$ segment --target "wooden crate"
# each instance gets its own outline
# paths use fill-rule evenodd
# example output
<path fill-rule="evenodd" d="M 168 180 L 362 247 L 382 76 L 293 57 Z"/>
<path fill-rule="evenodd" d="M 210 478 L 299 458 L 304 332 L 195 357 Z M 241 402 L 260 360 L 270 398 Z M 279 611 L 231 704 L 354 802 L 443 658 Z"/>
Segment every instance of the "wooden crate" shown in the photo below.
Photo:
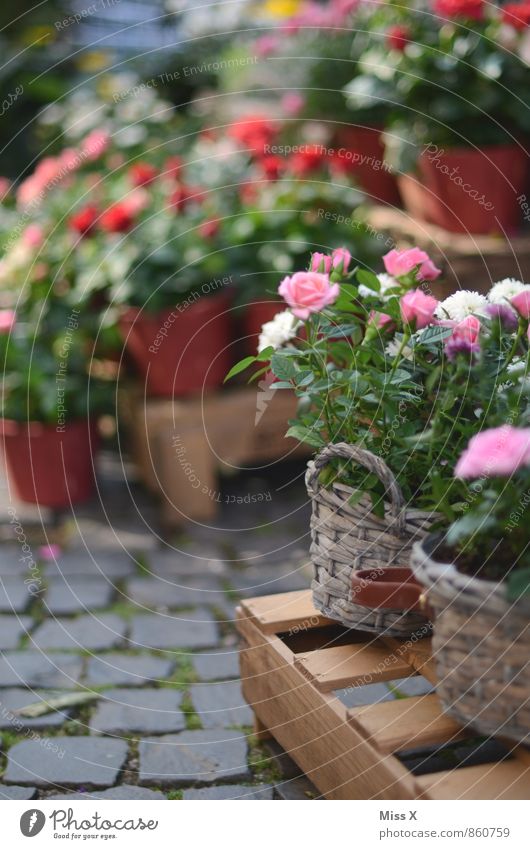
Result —
<path fill-rule="evenodd" d="M 312 781 L 325 799 L 529 799 L 530 790 L 530 750 L 496 740 L 477 746 L 476 735 L 444 714 L 435 693 L 347 708 L 333 691 L 420 674 L 433 683 L 437 681 L 428 638 L 408 643 L 345 629 L 320 614 L 313 606 L 310 592 L 303 591 L 245 600 L 238 610 L 238 630 L 242 640 L 240 658 L 243 693 L 255 712 L 257 735 L 274 737 Z M 470 752 L 456 769 L 454 750 Z"/>
<path fill-rule="evenodd" d="M 526 234 L 511 237 L 457 234 L 446 231 L 436 225 L 416 220 L 404 211 L 382 206 L 373 206 L 367 212 L 367 224 L 378 234 L 387 234 L 389 240 L 386 246 L 389 250 L 393 247 L 403 248 L 416 245 L 427 251 L 443 272 L 442 277 L 430 285 L 435 296 L 444 297 L 459 289 L 468 289 L 486 293 L 493 283 L 508 277 L 530 282 L 530 235 Z"/>
<path fill-rule="evenodd" d="M 258 388 L 254 386 L 233 389 L 179 399 L 165 399 L 147 398 L 135 388 L 122 391 L 120 401 L 121 416 L 130 434 L 130 447 L 143 483 L 154 493 L 162 497 L 162 519 L 168 525 L 179 526 L 190 520 L 209 520 L 215 517 L 220 506 L 219 472 L 224 471 L 230 474 L 242 467 L 259 468 L 281 460 L 308 456 L 310 449 L 294 440 L 285 438 L 289 419 L 295 415 L 296 399 L 293 393 L 280 391 L 268 393 L 266 387 Z"/>

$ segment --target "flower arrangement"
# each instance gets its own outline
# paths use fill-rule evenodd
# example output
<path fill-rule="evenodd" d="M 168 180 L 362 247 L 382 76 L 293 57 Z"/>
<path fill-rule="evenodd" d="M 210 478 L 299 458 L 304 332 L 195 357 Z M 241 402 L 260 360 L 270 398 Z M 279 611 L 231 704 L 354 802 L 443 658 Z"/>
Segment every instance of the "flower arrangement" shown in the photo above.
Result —
<path fill-rule="evenodd" d="M 386 253 L 384 275 L 353 268 L 349 252 L 345 248 L 328 255 L 314 254 L 309 270 L 285 277 L 278 289 L 289 308 L 262 329 L 258 355 L 244 360 L 232 369 L 231 375 L 259 362 L 258 375 L 270 369 L 275 378 L 271 388 L 294 391 L 299 400 L 298 414 L 287 433 L 319 450 L 329 443 L 347 442 L 361 447 L 384 459 L 400 484 L 407 502 L 453 522 L 466 509 L 469 488 L 465 479 L 452 475 L 459 455 L 469 438 L 484 428 L 523 421 L 528 407 L 528 330 L 530 286 L 511 279 L 495 284 L 487 296 L 461 290 L 440 302 L 430 292 L 429 285 L 440 273 L 428 255 L 417 248 Z M 339 462 L 322 472 L 322 483 L 338 481 L 370 496 L 375 514 L 382 515 L 384 491 L 376 478 Z"/>

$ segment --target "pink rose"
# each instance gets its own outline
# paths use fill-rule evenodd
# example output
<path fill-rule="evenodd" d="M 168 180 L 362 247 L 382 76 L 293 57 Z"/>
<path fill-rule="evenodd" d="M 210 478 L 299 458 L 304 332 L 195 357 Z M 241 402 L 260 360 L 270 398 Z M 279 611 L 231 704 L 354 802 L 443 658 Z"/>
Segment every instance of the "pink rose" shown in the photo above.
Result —
<path fill-rule="evenodd" d="M 14 311 L 9 309 L 0 310 L 0 334 L 6 334 L 10 332 L 14 326 L 16 321 L 16 315 Z"/>
<path fill-rule="evenodd" d="M 530 286 L 528 286 L 510 299 L 511 304 L 522 318 L 526 319 L 530 319 Z"/>
<path fill-rule="evenodd" d="M 42 228 L 36 224 L 29 224 L 24 230 L 22 234 L 22 240 L 25 245 L 32 248 L 40 248 L 44 241 L 44 234 Z"/>
<path fill-rule="evenodd" d="M 107 150 L 110 140 L 110 136 L 108 132 L 99 129 L 95 129 L 87 135 L 81 144 L 81 149 L 83 154 L 88 161 L 95 161 Z"/>
<path fill-rule="evenodd" d="M 382 330 L 383 328 L 390 329 L 394 324 L 394 319 L 387 314 L 375 311 L 371 311 L 368 318 L 368 323 L 373 325 Z"/>
<path fill-rule="evenodd" d="M 472 344 L 477 342 L 482 325 L 479 319 L 473 315 L 469 315 L 459 322 L 454 325 L 452 336 L 453 339 L 463 340 Z"/>
<path fill-rule="evenodd" d="M 416 330 L 422 329 L 433 322 L 434 314 L 439 302 L 434 297 L 424 294 L 419 288 L 408 292 L 400 298 L 400 304 L 401 315 L 405 324 L 413 325 Z"/>
<path fill-rule="evenodd" d="M 458 460 L 454 473 L 455 477 L 466 479 L 471 478 L 499 476 L 509 476 L 522 466 L 530 464 L 530 428 L 520 429 L 507 425 L 503 426 L 483 431 L 471 438 L 467 447 Z"/>
<path fill-rule="evenodd" d="M 284 113 L 288 116 L 295 117 L 301 113 L 305 105 L 305 100 L 303 96 L 297 92 L 288 92 L 281 98 L 281 107 Z"/>
<path fill-rule="evenodd" d="M 338 271 L 340 273 L 346 274 L 351 260 L 351 253 L 346 248 L 341 247 L 332 251 L 332 263 L 333 269 Z"/>
<path fill-rule="evenodd" d="M 387 273 L 398 278 L 406 275 L 418 268 L 417 275 L 419 280 L 435 280 L 442 272 L 437 268 L 429 257 L 428 254 L 417 247 L 399 251 L 394 249 L 382 257 Z"/>
<path fill-rule="evenodd" d="M 332 257 L 329 255 L 317 252 L 316 252 L 311 256 L 310 270 L 313 271 L 328 274 L 331 272 L 332 266 Z"/>
<path fill-rule="evenodd" d="M 277 290 L 291 308 L 294 315 L 302 320 L 306 320 L 310 314 L 319 312 L 336 300 L 341 292 L 338 284 L 331 284 L 328 275 L 311 271 L 306 272 L 297 272 L 289 277 L 285 277 Z"/>

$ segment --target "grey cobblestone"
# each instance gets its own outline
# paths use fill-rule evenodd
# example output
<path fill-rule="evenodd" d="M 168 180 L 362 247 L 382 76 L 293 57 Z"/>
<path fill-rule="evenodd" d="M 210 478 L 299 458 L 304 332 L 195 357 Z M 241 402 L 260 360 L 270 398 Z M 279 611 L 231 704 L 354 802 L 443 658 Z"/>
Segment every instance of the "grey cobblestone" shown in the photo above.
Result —
<path fill-rule="evenodd" d="M 221 730 L 189 731 L 157 738 L 148 738 L 140 742 L 139 750 L 140 760 L 139 785 L 184 786 L 194 783 L 211 783 L 222 780 L 245 781 L 251 779 L 251 773 L 247 764 L 247 740 L 241 732 Z"/>
<path fill-rule="evenodd" d="M 34 785 L 38 787 L 58 786 L 63 787 L 81 785 L 97 787 L 109 787 L 115 783 L 126 761 L 128 749 L 126 742 L 121 740 L 83 737 L 44 738 L 23 741 L 12 746 L 8 753 L 8 763 L 4 778 L 5 783 Z"/>
<path fill-rule="evenodd" d="M 88 659 L 87 670 L 84 681 L 87 685 L 94 686 L 112 685 L 116 686 L 125 685 L 129 687 L 140 687 L 146 684 L 158 683 L 169 677 L 176 666 L 174 661 L 148 655 L 130 655 L 113 652 L 96 655 Z"/>
<path fill-rule="evenodd" d="M 81 677 L 83 662 L 82 658 L 75 654 L 55 653 L 48 654 L 34 650 L 27 650 L 15 652 L 5 652 L 0 659 L 0 687 L 10 687 L 25 686 L 31 688 L 39 688 L 49 687 L 67 689 L 71 688 L 77 684 Z"/>
<path fill-rule="evenodd" d="M 26 635 L 32 624 L 32 619 L 26 616 L 10 616 L 0 614 L 0 650 L 4 651 L 17 648 L 22 637 Z"/>
<path fill-rule="evenodd" d="M 138 649 L 195 649 L 215 647 L 219 638 L 218 628 L 211 614 L 204 610 L 197 610 L 192 613 L 184 613 L 171 615 L 151 614 L 137 615 L 132 621 L 131 626 L 130 647 Z"/>
<path fill-rule="evenodd" d="M 253 721 L 253 712 L 244 699 L 241 690 L 240 681 L 230 681 L 221 683 L 209 684 L 196 684 L 190 688 L 191 698 L 204 728 L 213 728 L 252 725 Z"/>
<path fill-rule="evenodd" d="M 107 690 L 100 700 L 96 711 L 90 723 L 90 730 L 95 734 L 124 735 L 135 733 L 148 735 L 169 733 L 184 730 L 186 726 L 184 714 L 179 709 L 182 699 L 182 693 L 172 689 L 123 689 Z"/>
<path fill-rule="evenodd" d="M 47 608 L 53 615 L 73 614 L 105 608 L 111 604 L 115 591 L 112 584 L 102 578 L 95 578 L 59 577 L 49 581 L 45 602 Z"/>
<path fill-rule="evenodd" d="M 125 632 L 125 621 L 113 614 L 86 614 L 74 619 L 60 619 L 48 620 L 38 627 L 31 637 L 31 641 L 35 647 L 45 649 L 61 649 L 96 650 L 109 649 L 123 643 Z"/>

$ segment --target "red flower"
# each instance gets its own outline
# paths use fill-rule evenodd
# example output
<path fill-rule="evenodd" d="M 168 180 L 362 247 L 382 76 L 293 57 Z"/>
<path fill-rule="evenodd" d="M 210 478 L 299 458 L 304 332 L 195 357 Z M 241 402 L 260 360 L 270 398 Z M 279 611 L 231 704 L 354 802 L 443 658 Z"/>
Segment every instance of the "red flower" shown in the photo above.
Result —
<path fill-rule="evenodd" d="M 289 170 L 293 172 L 296 176 L 303 177 L 322 168 L 326 155 L 326 150 L 320 145 L 312 144 L 306 146 L 300 151 L 291 155 L 288 162 Z"/>
<path fill-rule="evenodd" d="M 239 142 L 242 146 L 260 151 L 269 146 L 276 136 L 277 132 L 271 121 L 265 117 L 260 115 L 248 116 L 244 119 L 233 124 L 227 129 L 227 135 Z"/>
<path fill-rule="evenodd" d="M 280 174 L 285 166 L 285 162 L 281 157 L 273 155 L 268 155 L 261 158 L 259 162 L 261 168 L 267 180 L 275 180 L 279 179 Z"/>
<path fill-rule="evenodd" d="M 502 10 L 503 18 L 504 22 L 519 30 L 523 30 L 530 25 L 530 2 L 522 3 L 507 3 Z"/>
<path fill-rule="evenodd" d="M 485 0 L 435 0 L 434 5 L 434 10 L 438 15 L 448 18 L 462 18 L 470 20 L 482 20 L 484 16 Z"/>
<path fill-rule="evenodd" d="M 197 195 L 201 193 L 201 189 L 187 186 L 180 184 L 172 193 L 169 199 L 169 205 L 175 207 L 177 211 L 183 210 L 189 203 L 192 199 L 197 203 Z"/>
<path fill-rule="evenodd" d="M 105 231 L 111 233 L 120 233 L 128 231 L 134 223 L 134 218 L 127 204 L 123 202 L 118 202 L 112 206 L 102 214 L 99 224 L 100 228 Z"/>
<path fill-rule="evenodd" d="M 156 179 L 158 172 L 154 166 L 144 162 L 140 162 L 131 166 L 129 170 L 129 176 L 133 186 L 138 187 L 148 185 Z"/>
<path fill-rule="evenodd" d="M 70 217 L 68 224 L 69 228 L 80 234 L 81 236 L 85 236 L 91 232 L 95 225 L 99 214 L 98 210 L 94 204 L 89 204 Z"/>
<path fill-rule="evenodd" d="M 362 159 L 361 155 L 354 150 L 348 149 L 345 154 L 342 154 L 338 151 L 330 158 L 329 165 L 331 171 L 337 174 L 348 175 L 357 169 Z"/>
<path fill-rule="evenodd" d="M 166 159 L 163 170 L 165 176 L 169 178 L 178 178 L 179 173 L 183 166 L 183 161 L 181 157 L 177 156 L 171 156 Z"/>
<path fill-rule="evenodd" d="M 400 25 L 394 25 L 387 30 L 386 37 L 387 43 L 390 48 L 402 53 L 409 40 L 409 31 L 407 27 Z"/>
<path fill-rule="evenodd" d="M 212 219 L 204 222 L 199 228 L 199 232 L 202 237 L 206 239 L 215 237 L 220 229 L 220 224 L 219 220 Z"/>

